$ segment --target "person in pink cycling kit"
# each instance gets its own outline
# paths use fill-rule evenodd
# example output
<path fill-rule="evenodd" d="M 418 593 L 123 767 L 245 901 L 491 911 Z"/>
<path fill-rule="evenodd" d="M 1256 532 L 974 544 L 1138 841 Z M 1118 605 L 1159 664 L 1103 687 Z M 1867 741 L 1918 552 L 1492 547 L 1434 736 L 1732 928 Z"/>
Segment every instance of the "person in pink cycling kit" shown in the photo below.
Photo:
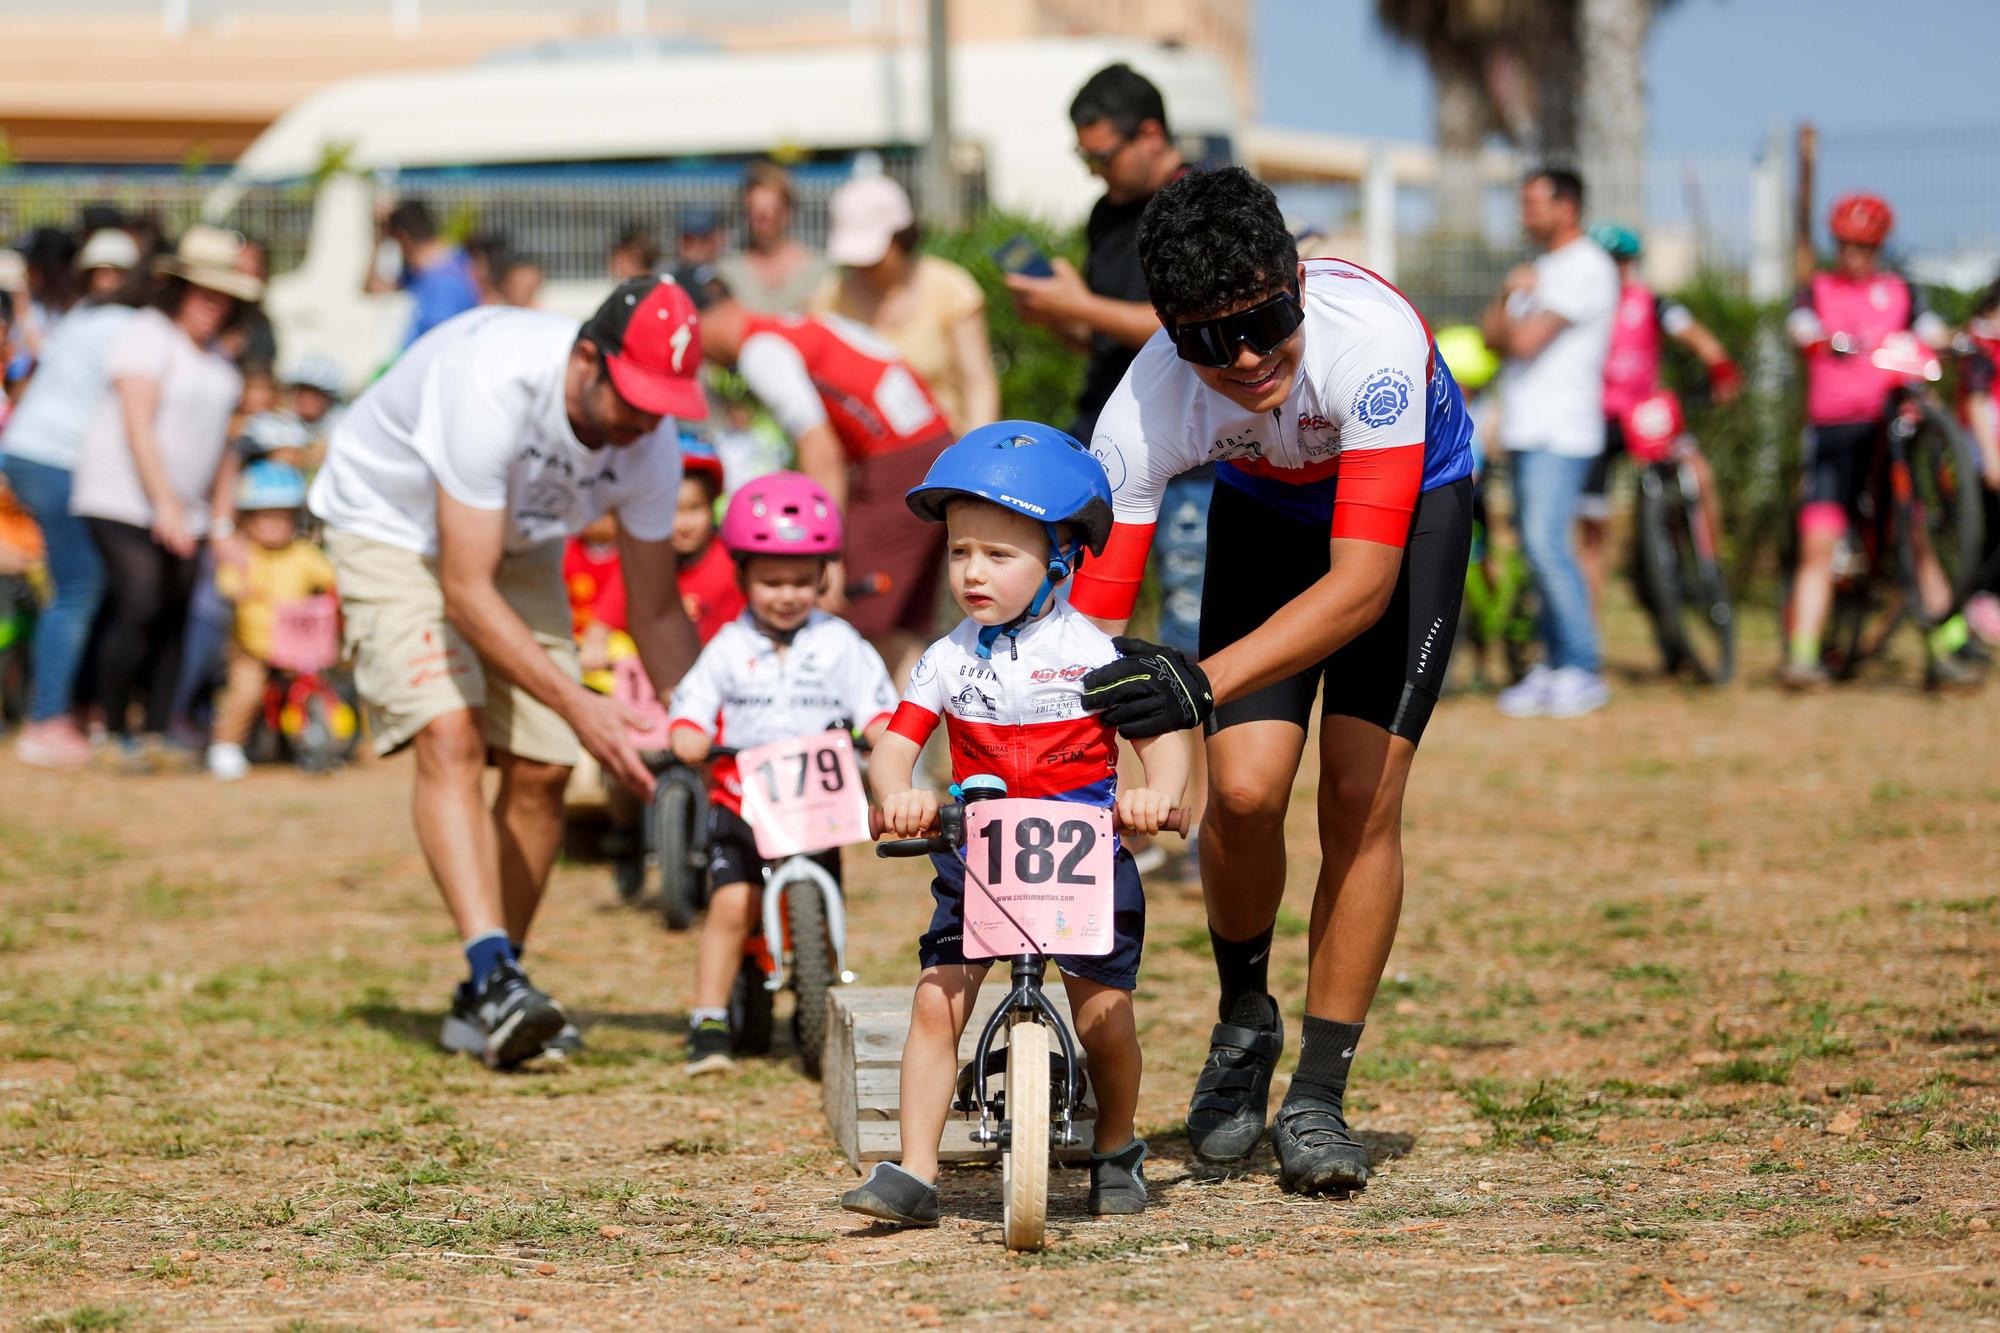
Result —
<path fill-rule="evenodd" d="M 1263 1137 L 1271 1076 L 1285 1043 L 1267 975 L 1274 925 L 1286 881 L 1284 823 L 1321 682 L 1318 809 L 1322 858 L 1313 911 L 1304 1031 L 1296 1076 L 1270 1130 L 1286 1189 L 1341 1194 L 1366 1184 L 1371 1159 L 1343 1119 L 1346 1077 L 1394 935 L 1402 894 L 1401 805 L 1408 774 L 1443 678 L 1463 592 L 1471 535 L 1472 428 L 1459 390 L 1417 310 L 1385 280 L 1345 260 L 1300 258 L 1272 192 L 1239 167 L 1186 175 L 1157 193 L 1141 221 L 1138 249 L 1162 328 L 1141 350 L 1099 418 L 1092 446 L 1112 481 L 1115 523 L 1103 557 L 1079 570 L 1071 604 L 1120 636 L 1130 615 L 1166 479 L 1204 462 L 1216 462 L 1197 662 L 1171 648 L 1121 636 L 1122 658 L 1085 676 L 1086 701 L 1129 738 L 1207 724 L 1211 788 L 1198 847 L 1221 996 L 1208 1060 L 1195 1085 L 1186 1124 L 1194 1151 L 1206 1161 L 1241 1162 Z"/>
<path fill-rule="evenodd" d="M 1866 482 L 1882 426 L 1885 404 L 1898 376 L 1875 366 L 1869 355 L 1892 334 L 1909 330 L 1933 346 L 1943 346 L 1949 333 L 1942 320 L 1926 308 L 1910 280 L 1880 265 L 1879 253 L 1894 223 L 1889 204 L 1871 194 L 1852 194 L 1835 201 L 1828 221 L 1838 249 L 1834 269 L 1817 273 L 1799 290 L 1786 329 L 1804 356 L 1807 381 L 1803 498 L 1799 521 L 1800 550 L 1792 592 L 1792 625 L 1780 682 L 1796 690 L 1825 683 L 1820 641 L 1831 602 L 1833 561 L 1852 508 Z"/>
<path fill-rule="evenodd" d="M 1616 222 L 1598 221 L 1587 234 L 1617 262 L 1621 288 L 1604 369 L 1603 404 L 1605 444 L 1586 477 L 1579 506 L 1578 558 L 1595 608 L 1601 609 L 1608 530 L 1610 477 L 1618 458 L 1626 453 L 1623 421 L 1635 406 L 1660 390 L 1664 335 L 1681 343 L 1701 361 L 1708 375 L 1710 391 L 1717 402 L 1732 403 L 1740 391 L 1740 372 L 1719 340 L 1680 303 L 1652 291 L 1638 271 L 1643 244 L 1638 232 Z M 1695 459 L 1711 531 L 1720 531 L 1719 501 L 1704 459 Z"/>

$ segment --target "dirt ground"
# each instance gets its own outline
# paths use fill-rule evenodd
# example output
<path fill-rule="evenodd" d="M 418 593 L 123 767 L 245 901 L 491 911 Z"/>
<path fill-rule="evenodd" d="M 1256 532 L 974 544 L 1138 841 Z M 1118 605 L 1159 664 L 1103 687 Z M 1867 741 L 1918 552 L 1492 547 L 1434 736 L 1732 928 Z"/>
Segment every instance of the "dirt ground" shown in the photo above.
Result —
<path fill-rule="evenodd" d="M 1968 699 L 1921 698 L 1905 671 L 1809 699 L 1780 698 L 1762 678 L 1717 693 L 1621 677 L 1613 708 L 1584 722 L 1504 722 L 1481 696 L 1452 698 L 1432 725 L 1410 798 L 1405 924 L 1352 1081 L 1353 1109 L 1380 1161 L 1372 1187 L 1345 1203 L 1282 1195 L 1269 1158 L 1228 1173 L 1193 1164 L 1178 1121 L 1212 1021 L 1213 987 L 1198 889 L 1156 880 L 1139 1008 L 1148 1068 L 1142 1111 L 1156 1205 L 1138 1219 L 1089 1219 L 1078 1172 L 1054 1174 L 1050 1250 L 1011 1258 L 1000 1245 L 998 1171 L 949 1172 L 940 1231 L 895 1235 L 837 1210 L 834 1196 L 853 1179 L 820 1117 L 818 1089 L 778 1058 L 698 1083 L 679 1072 L 693 941 L 616 902 L 605 866 L 564 863 L 528 961 L 581 1019 L 591 1051 L 568 1066 L 500 1077 L 431 1045 L 461 961 L 407 829 L 408 762 L 372 764 L 323 780 L 273 769 L 227 789 L 200 777 L 43 776 L 0 758 L 0 1323 L 18 1328 L 803 1327 L 1071 1323 L 1110 1328 L 1564 1326 L 1659 1322 L 1732 1327 L 2000 1327 L 2000 687 Z M 919 869 L 850 853 L 855 969 L 873 984 L 907 983 L 929 898 Z M 1293 881 L 1274 976 L 1296 1034 L 1314 846 L 1308 773 L 1292 820 Z M 1629 633 L 1615 660 L 1644 662 Z"/>

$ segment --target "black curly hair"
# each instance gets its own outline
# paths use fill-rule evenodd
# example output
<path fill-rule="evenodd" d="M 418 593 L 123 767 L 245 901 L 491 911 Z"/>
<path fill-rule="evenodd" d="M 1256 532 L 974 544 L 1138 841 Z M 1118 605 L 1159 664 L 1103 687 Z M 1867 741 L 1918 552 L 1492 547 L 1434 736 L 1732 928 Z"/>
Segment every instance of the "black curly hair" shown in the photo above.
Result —
<path fill-rule="evenodd" d="M 1213 170 L 1188 172 L 1159 191 L 1146 206 L 1138 227 L 1137 246 L 1152 303 L 1166 325 L 1207 317 L 1296 285 L 1297 246 L 1269 187 L 1241 167 L 1231 166 Z"/>

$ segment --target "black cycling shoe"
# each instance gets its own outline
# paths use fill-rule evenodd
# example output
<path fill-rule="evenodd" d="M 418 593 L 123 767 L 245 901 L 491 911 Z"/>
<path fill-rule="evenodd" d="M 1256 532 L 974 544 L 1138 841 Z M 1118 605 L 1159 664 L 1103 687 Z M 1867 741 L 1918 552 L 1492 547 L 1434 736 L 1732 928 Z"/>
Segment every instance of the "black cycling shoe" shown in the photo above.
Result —
<path fill-rule="evenodd" d="M 867 1180 L 843 1194 L 839 1202 L 844 1209 L 904 1227 L 937 1227 L 940 1214 L 936 1188 L 895 1164 L 878 1161 Z"/>
<path fill-rule="evenodd" d="M 1142 1163 L 1148 1154 L 1145 1140 L 1135 1138 L 1129 1145 L 1115 1152 L 1107 1154 L 1092 1153 L 1089 1164 L 1091 1176 L 1088 1198 L 1088 1211 L 1094 1216 L 1131 1215 L 1144 1211 L 1148 1198 Z"/>
<path fill-rule="evenodd" d="M 475 999 L 475 1014 L 484 1038 L 480 1052 L 488 1067 L 507 1070 L 544 1053 L 549 1042 L 558 1035 L 568 1020 L 563 1010 L 550 996 L 536 988 L 516 965 L 502 962 L 490 972 Z"/>
<path fill-rule="evenodd" d="M 1269 1003 L 1270 1025 L 1256 1028 L 1221 1022 L 1212 1029 L 1210 1053 L 1194 1088 L 1185 1123 L 1196 1158 L 1209 1164 L 1232 1165 L 1246 1160 L 1255 1150 L 1264 1132 L 1270 1085 L 1276 1063 L 1284 1048 L 1283 1025 L 1274 1001 Z"/>
<path fill-rule="evenodd" d="M 1280 1168 L 1280 1186 L 1289 1193 L 1341 1195 L 1364 1188 L 1370 1176 L 1371 1156 L 1368 1149 L 1352 1136 L 1339 1103 L 1304 1097 L 1287 1099 L 1281 1106 L 1270 1131 Z"/>

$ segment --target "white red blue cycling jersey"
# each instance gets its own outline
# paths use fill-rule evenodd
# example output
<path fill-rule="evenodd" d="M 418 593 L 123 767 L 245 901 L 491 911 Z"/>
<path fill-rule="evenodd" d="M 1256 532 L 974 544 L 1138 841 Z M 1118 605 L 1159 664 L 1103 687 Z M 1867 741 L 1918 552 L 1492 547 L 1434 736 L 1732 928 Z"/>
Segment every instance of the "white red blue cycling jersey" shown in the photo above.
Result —
<path fill-rule="evenodd" d="M 977 773 L 1002 777 L 1010 797 L 1065 800 L 1109 807 L 1116 797 L 1117 734 L 1081 706 L 1081 679 L 1087 672 L 1119 656 L 1109 637 L 1063 601 L 1056 601 L 1048 613 L 1023 627 L 1017 637 L 1002 636 L 994 645 L 991 659 L 978 656 L 978 623 L 968 619 L 931 645 L 915 667 L 907 690 L 889 729 L 921 746 L 943 719 L 955 783 Z"/>
<path fill-rule="evenodd" d="M 894 690 L 880 655 L 846 621 L 822 611 L 814 611 L 781 654 L 777 642 L 757 627 L 747 610 L 718 631 L 674 690 L 669 707 L 670 727 L 700 729 L 716 743 L 744 749 L 845 725 L 862 730 L 888 718 L 895 706 Z M 733 759 L 717 761 L 711 781 L 716 801 L 739 812 L 741 789 Z"/>
<path fill-rule="evenodd" d="M 1331 535 L 1403 545 L 1417 495 L 1472 475 L 1472 424 L 1457 386 L 1419 312 L 1388 282 L 1357 266 L 1338 259 L 1312 259 L 1303 266 L 1303 352 L 1291 392 L 1281 409 L 1253 414 L 1202 383 L 1163 331 L 1146 342 L 1098 418 L 1091 449 L 1104 465 L 1113 489 L 1115 524 L 1111 547 L 1080 570 L 1072 598 L 1089 614 L 1110 619 L 1129 615 L 1167 481 L 1202 464 L 1216 463 L 1216 484 L 1236 487 L 1294 521 L 1329 524 Z"/>

